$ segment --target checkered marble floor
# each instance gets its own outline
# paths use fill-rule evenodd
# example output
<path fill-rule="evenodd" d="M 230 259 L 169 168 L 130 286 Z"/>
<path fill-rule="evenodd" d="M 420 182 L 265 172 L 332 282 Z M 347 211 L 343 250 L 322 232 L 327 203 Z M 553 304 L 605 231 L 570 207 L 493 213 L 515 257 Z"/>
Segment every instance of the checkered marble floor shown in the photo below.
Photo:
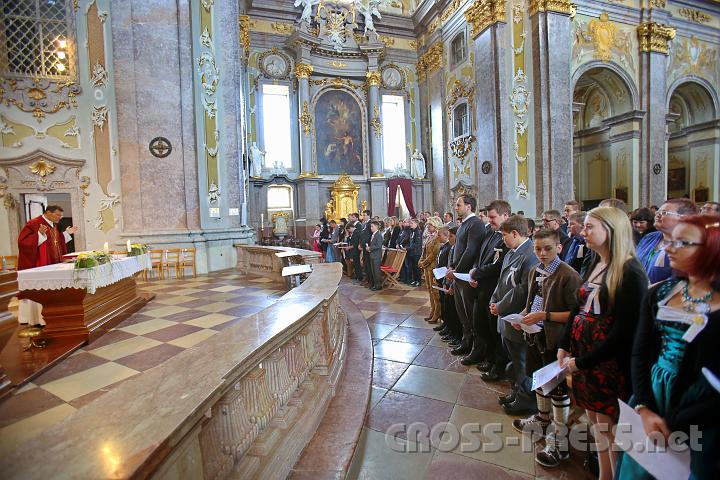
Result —
<path fill-rule="evenodd" d="M 58 422 L 79 408 L 114 388 L 126 380 L 161 363 L 232 325 L 240 318 L 265 308 L 286 292 L 286 286 L 261 277 L 239 274 L 233 270 L 182 280 L 153 280 L 139 283 L 140 289 L 155 292 L 156 298 L 139 311 L 95 342 L 75 352 L 62 362 L 18 390 L 9 398 L 0 404 L 0 455 L 17 444 L 38 434 L 51 425 Z"/>
<path fill-rule="evenodd" d="M 374 357 L 371 402 L 363 431 L 347 479 L 465 479 L 530 479 L 534 478 L 583 479 L 594 478 L 583 467 L 584 454 L 571 450 L 571 459 L 555 469 L 545 469 L 534 462 L 532 447 L 524 451 L 521 446 L 505 439 L 516 435 L 511 423 L 514 418 L 505 414 L 497 401 L 498 396 L 510 392 L 510 382 L 484 383 L 477 368 L 462 366 L 460 358 L 450 354 L 447 345 L 424 319 L 430 312 L 429 296 L 424 287 L 415 288 L 402 285 L 393 289 L 374 292 L 346 280 L 341 285 L 340 291 L 353 301 L 367 320 L 374 346 Z M 419 421 L 431 429 L 446 422 L 455 426 L 462 436 L 463 427 L 472 424 L 486 425 L 490 423 L 502 426 L 503 445 L 500 451 L 464 450 L 460 444 L 454 448 L 437 448 L 427 433 L 417 436 L 424 446 L 403 434 L 389 441 L 385 434 L 397 424 L 409 425 Z M 535 448 L 541 448 L 544 444 L 538 443 Z"/>

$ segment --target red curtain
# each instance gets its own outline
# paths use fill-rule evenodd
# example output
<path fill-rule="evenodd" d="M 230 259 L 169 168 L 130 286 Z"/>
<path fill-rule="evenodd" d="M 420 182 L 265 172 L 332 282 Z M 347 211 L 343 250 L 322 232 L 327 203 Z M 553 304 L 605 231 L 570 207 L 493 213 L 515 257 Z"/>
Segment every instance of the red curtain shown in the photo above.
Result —
<path fill-rule="evenodd" d="M 411 217 L 415 218 L 415 213 L 412 198 L 412 180 L 405 178 L 390 178 L 388 182 L 389 197 L 388 198 L 388 216 L 393 216 L 395 213 L 397 190 L 399 187 L 402 194 Z"/>

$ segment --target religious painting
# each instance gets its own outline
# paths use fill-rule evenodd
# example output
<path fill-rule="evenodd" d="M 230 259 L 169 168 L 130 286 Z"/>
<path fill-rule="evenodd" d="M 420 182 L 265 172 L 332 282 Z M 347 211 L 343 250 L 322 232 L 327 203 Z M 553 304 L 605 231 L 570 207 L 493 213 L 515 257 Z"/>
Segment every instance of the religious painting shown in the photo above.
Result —
<path fill-rule="evenodd" d="M 628 188 L 626 187 L 619 187 L 615 189 L 614 194 L 614 198 L 621 200 L 627 204 L 629 201 Z"/>
<path fill-rule="evenodd" d="M 672 168 L 668 169 L 668 190 L 671 191 L 685 190 L 686 186 L 685 177 L 686 172 L 684 167 L 680 167 L 676 168 Z"/>
<path fill-rule="evenodd" d="M 363 143 L 362 127 L 363 117 L 359 103 L 350 93 L 342 90 L 328 90 L 318 98 L 315 108 L 315 117 L 317 173 L 321 175 L 326 174 L 332 175 L 346 173 L 350 175 L 363 175 Z"/>
<path fill-rule="evenodd" d="M 700 187 L 702 188 L 696 188 L 694 191 L 694 202 L 699 204 L 700 203 L 704 203 L 708 201 L 709 199 L 709 188 L 705 187 Z"/>

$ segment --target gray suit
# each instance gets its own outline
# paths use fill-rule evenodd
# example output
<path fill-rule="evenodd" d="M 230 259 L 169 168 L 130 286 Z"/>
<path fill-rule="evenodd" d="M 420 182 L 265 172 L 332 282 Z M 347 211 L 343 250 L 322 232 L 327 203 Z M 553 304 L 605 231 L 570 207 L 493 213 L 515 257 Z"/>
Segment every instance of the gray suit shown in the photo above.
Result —
<path fill-rule="evenodd" d="M 373 285 L 377 288 L 381 288 L 383 283 L 382 278 L 382 273 L 380 267 L 382 262 L 383 250 L 383 242 L 384 238 L 380 231 L 373 233 L 369 242 L 370 251 L 369 256 L 371 267 L 371 272 L 373 281 Z"/>
<path fill-rule="evenodd" d="M 533 251 L 533 241 L 529 239 L 514 251 L 508 251 L 504 258 L 499 281 L 491 297 L 491 302 L 496 304 L 499 318 L 515 313 L 520 313 L 526 306 L 529 287 L 529 273 L 539 262 Z M 510 356 L 513 367 L 515 387 L 522 389 L 526 379 L 526 359 L 527 345 L 524 339 L 522 331 L 515 330 L 508 322 L 498 320 L 498 329 L 503 339 L 503 343 Z M 525 391 L 523 393 L 530 394 Z"/>
<path fill-rule="evenodd" d="M 457 232 L 453 255 L 449 266 L 459 273 L 468 273 L 473 267 L 479 254 L 480 248 L 486 236 L 492 233 L 478 217 L 474 216 L 463 220 Z M 467 282 L 457 279 L 454 283 L 456 310 L 462 326 L 463 332 L 462 348 L 469 348 L 473 345 L 472 332 L 472 318 L 476 294 L 474 289 Z"/>

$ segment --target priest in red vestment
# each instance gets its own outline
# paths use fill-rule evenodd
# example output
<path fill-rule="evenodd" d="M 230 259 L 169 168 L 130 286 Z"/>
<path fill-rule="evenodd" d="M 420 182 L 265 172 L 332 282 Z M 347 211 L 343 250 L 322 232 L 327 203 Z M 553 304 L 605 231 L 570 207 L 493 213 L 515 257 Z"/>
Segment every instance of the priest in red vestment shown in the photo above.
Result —
<path fill-rule="evenodd" d="M 18 243 L 19 251 L 17 269 L 20 270 L 44 266 L 61 262 L 63 255 L 67 253 L 66 243 L 72 239 L 71 235 L 77 231 L 77 227 L 68 227 L 62 234 L 58 228 L 58 223 L 63 215 L 63 209 L 55 205 L 48 205 L 43 214 L 28 221 L 19 234 Z M 44 325 L 40 312 L 40 305 L 27 299 L 21 299 L 19 303 L 19 323 L 28 323 L 32 325 Z"/>

